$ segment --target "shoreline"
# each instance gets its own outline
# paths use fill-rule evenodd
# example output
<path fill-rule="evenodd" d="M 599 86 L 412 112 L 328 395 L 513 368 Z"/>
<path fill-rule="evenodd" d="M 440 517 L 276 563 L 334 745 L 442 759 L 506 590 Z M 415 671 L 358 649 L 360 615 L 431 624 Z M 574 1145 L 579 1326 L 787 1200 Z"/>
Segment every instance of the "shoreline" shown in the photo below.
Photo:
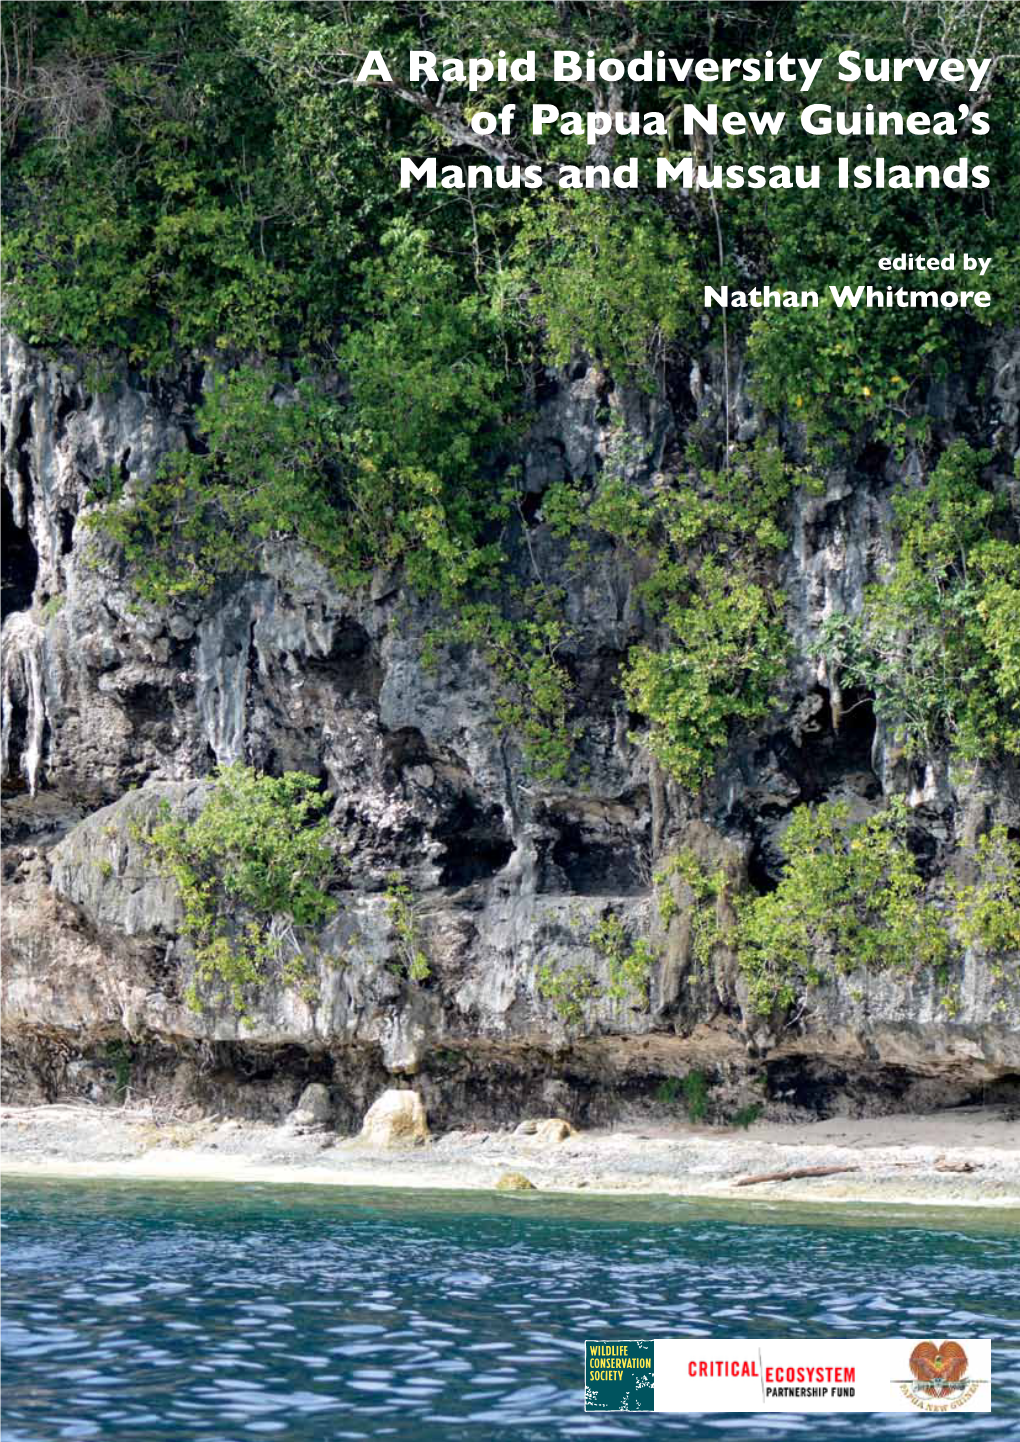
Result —
<path fill-rule="evenodd" d="M 136 1180 L 475 1192 L 494 1192 L 501 1175 L 519 1173 L 541 1194 L 684 1198 L 734 1202 L 869 1204 L 913 1207 L 1016 1210 L 1020 1218 L 1020 1127 L 999 1109 L 972 1107 L 934 1115 L 846 1119 L 795 1125 L 762 1123 L 745 1132 L 715 1132 L 690 1125 L 574 1132 L 558 1143 L 513 1131 L 450 1132 L 418 1147 L 382 1150 L 334 1133 L 215 1118 L 161 1123 L 147 1108 L 118 1109 L 59 1105 L 38 1107 L 4 1106 L 0 1111 L 3 1139 L 2 1175 L 40 1179 Z M 738 1186 L 742 1178 L 809 1167 L 834 1169 L 828 1174 Z"/>
<path fill-rule="evenodd" d="M 191 1182 L 199 1184 L 217 1184 L 326 1187 L 333 1189 L 502 1194 L 492 1181 L 476 1179 L 459 1171 L 428 1176 L 415 1166 L 375 1166 L 371 1161 L 342 1171 L 321 1166 L 263 1165 L 234 1162 L 225 1165 L 208 1159 L 178 1158 L 165 1154 L 141 1164 L 129 1162 L 23 1162 L 0 1166 L 0 1178 L 39 1180 Z M 535 1183 L 535 1191 L 524 1195 L 609 1197 L 638 1200 L 652 1198 L 697 1201 L 724 1201 L 743 1204 L 879 1205 L 883 1207 L 1015 1211 L 1020 1221 L 1020 1194 L 998 1196 L 963 1195 L 943 1196 L 874 1188 L 859 1181 L 855 1188 L 827 1189 L 792 1182 L 758 1186 L 754 1191 L 725 1186 L 614 1185 L 609 1182 L 581 1187 L 557 1180 L 552 1185 Z"/>

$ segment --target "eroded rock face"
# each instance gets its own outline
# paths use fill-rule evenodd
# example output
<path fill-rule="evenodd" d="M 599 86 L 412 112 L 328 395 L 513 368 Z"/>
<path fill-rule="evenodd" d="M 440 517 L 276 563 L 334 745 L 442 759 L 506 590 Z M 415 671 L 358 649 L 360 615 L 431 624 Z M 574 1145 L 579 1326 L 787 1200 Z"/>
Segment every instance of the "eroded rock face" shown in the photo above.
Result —
<path fill-rule="evenodd" d="M 699 1065 L 737 1096 L 743 1083 L 800 1065 L 831 1101 L 839 1087 L 864 1107 L 869 1077 L 882 1077 L 883 1098 L 926 1078 L 954 1097 L 1020 1070 L 1020 1000 L 978 957 L 968 955 L 947 980 L 885 972 L 836 978 L 815 989 L 801 1015 L 768 1024 L 749 1012 L 739 973 L 723 961 L 708 974 L 692 962 L 688 897 L 664 928 L 649 883 L 656 859 L 681 846 L 762 886 L 778 873 L 782 830 L 795 804 L 842 796 L 865 816 L 891 789 L 907 792 L 928 868 L 937 875 L 958 844 L 997 822 L 1020 827 L 1020 782 L 1014 769 L 960 778 L 938 759 L 914 775 L 857 699 L 839 696 L 812 648 L 824 618 L 853 604 L 889 553 L 890 490 L 903 468 L 886 454 L 863 454 L 855 470 L 828 476 L 826 495 L 797 503 L 784 565 L 794 657 L 777 721 L 753 736 L 737 737 L 717 779 L 696 802 L 665 781 L 634 742 L 617 672 L 629 644 L 648 631 L 631 562 L 606 543 L 577 571 L 539 518 L 518 544 L 523 575 L 534 560 L 563 587 L 573 632 L 561 655 L 578 682 L 578 781 L 548 785 L 529 775 L 515 741 L 499 729 L 494 678 L 471 651 L 451 650 L 430 670 L 422 656 L 438 613 L 382 575 L 364 596 L 342 595 L 318 563 L 290 544 L 265 548 L 254 576 L 201 603 L 160 611 L 137 603 L 117 559 L 87 526 L 95 490 L 149 476 L 166 452 L 188 444 L 196 384 L 157 397 L 123 380 L 93 395 L 79 375 L 8 339 L 4 375 L 5 481 L 4 772 L 8 786 L 5 1016 L 14 1087 L 27 1096 L 75 1089 L 70 1068 L 122 1041 L 132 1049 L 137 1087 L 287 1114 L 311 1079 L 331 1084 L 340 1124 L 351 1130 L 385 1077 L 415 1077 L 431 1115 L 443 1121 L 559 1114 L 578 1120 L 608 1118 L 652 1095 L 660 1079 Z M 216 763 L 240 760 L 274 772 L 300 768 L 324 779 L 347 867 L 337 915 L 319 937 L 305 986 L 270 977 L 243 1020 L 225 1003 L 188 1008 L 192 963 L 174 887 L 155 871 L 138 837 L 161 804 L 195 815 Z M 665 400 L 615 391 L 594 368 L 565 374 L 539 412 L 524 454 L 525 486 L 537 497 L 554 480 L 595 475 L 622 426 L 635 440 L 632 479 L 643 485 L 675 461 L 679 428 Z M 611 912 L 657 947 L 647 1008 L 609 998 L 606 960 L 590 946 L 591 930 Z M 414 893 L 431 976 L 415 983 L 402 965 L 382 887 L 398 869 Z M 999 380 L 983 424 L 999 436 L 1016 432 L 1008 337 L 996 337 Z M 583 969 L 597 984 L 566 1011 L 539 983 L 546 966 Z M 708 356 L 693 370 L 686 410 L 713 425 L 720 401 Z M 759 426 L 738 376 L 734 404 L 744 439 Z M 940 400 L 950 427 L 960 396 Z"/>

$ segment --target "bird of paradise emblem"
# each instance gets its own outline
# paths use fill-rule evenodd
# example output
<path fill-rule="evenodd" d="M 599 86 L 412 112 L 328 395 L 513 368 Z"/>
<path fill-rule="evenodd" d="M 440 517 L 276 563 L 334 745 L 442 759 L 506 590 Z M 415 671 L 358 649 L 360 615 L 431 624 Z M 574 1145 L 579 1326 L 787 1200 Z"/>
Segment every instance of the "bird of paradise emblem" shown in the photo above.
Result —
<path fill-rule="evenodd" d="M 961 1345 L 953 1341 L 945 1341 L 938 1347 L 929 1340 L 917 1345 L 912 1352 L 909 1365 L 915 1379 L 922 1384 L 929 1395 L 939 1398 L 950 1396 L 965 1379 L 967 1368 L 967 1356 Z"/>
<path fill-rule="evenodd" d="M 976 1393 L 980 1382 L 967 1376 L 968 1359 L 965 1350 L 958 1342 L 949 1340 L 936 1345 L 933 1341 L 924 1341 L 915 1346 L 908 1362 L 914 1381 L 903 1384 L 903 1391 L 916 1405 L 926 1410 L 942 1411 L 961 1406 Z"/>

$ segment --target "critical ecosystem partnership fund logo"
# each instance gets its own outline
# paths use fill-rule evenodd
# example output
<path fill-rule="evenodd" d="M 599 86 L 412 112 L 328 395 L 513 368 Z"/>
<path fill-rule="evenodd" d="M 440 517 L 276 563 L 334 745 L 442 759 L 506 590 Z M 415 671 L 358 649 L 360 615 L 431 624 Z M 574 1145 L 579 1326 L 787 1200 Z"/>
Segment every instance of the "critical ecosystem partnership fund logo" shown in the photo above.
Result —
<path fill-rule="evenodd" d="M 654 1349 L 652 1340 L 585 1341 L 585 1410 L 634 1411 L 654 1411 Z"/>

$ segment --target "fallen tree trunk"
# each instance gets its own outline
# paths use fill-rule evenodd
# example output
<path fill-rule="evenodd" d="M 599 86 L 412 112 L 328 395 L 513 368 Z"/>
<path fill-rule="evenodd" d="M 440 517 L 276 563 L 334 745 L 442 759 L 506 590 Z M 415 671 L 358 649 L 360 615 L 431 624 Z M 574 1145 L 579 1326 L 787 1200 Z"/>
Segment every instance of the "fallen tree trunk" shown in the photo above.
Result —
<path fill-rule="evenodd" d="M 741 1187 L 776 1181 L 780 1182 L 809 1177 L 818 1177 L 860 1170 L 858 1165 L 846 1165 L 844 1166 L 824 1166 L 806 1167 L 755 1175 L 739 1179 L 733 1185 Z"/>

